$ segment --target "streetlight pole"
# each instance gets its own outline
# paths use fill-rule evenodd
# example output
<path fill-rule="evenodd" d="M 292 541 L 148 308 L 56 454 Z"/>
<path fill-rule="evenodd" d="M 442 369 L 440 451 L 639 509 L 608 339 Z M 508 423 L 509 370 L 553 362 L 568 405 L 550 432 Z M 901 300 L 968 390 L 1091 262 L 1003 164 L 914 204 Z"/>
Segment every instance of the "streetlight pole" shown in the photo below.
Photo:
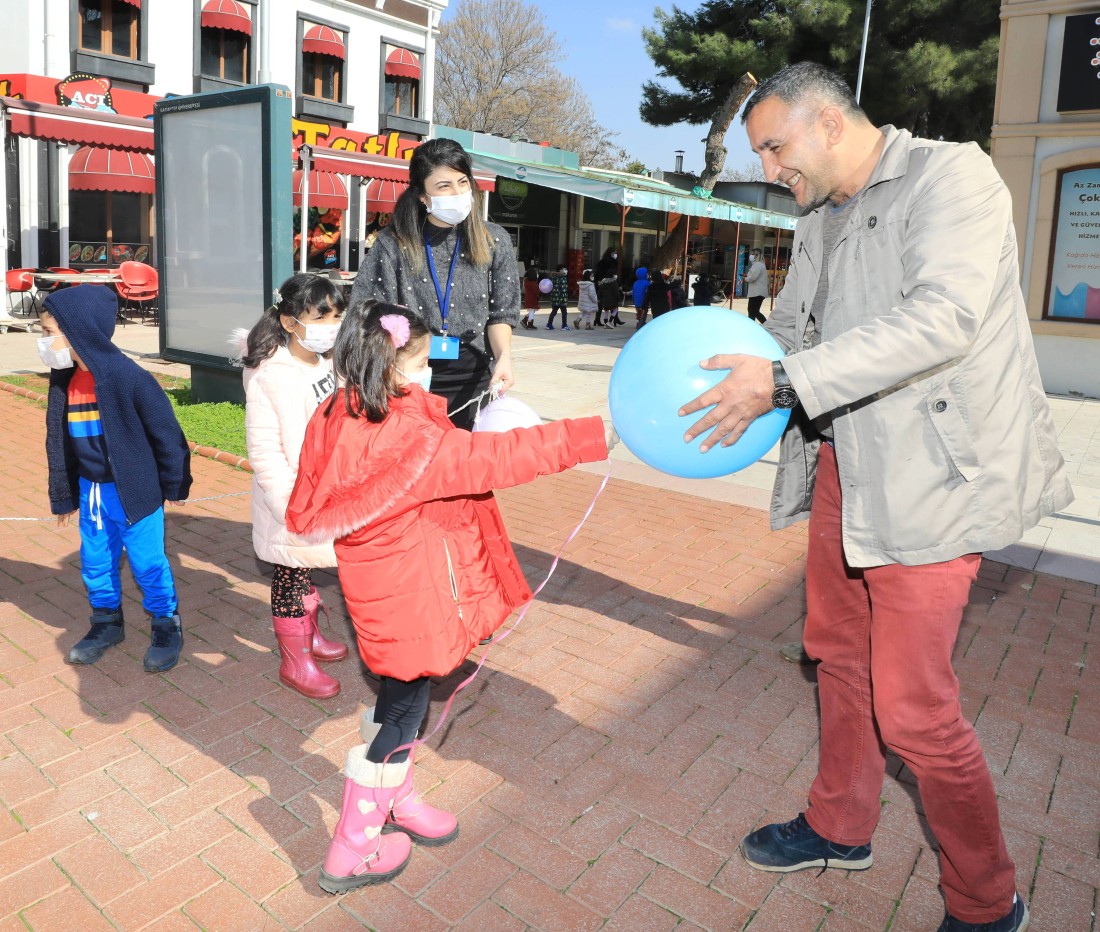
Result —
<path fill-rule="evenodd" d="M 873 0 L 867 0 L 866 5 L 864 26 L 855 96 L 857 105 L 860 101 L 866 54 L 869 31 L 871 12 Z"/>

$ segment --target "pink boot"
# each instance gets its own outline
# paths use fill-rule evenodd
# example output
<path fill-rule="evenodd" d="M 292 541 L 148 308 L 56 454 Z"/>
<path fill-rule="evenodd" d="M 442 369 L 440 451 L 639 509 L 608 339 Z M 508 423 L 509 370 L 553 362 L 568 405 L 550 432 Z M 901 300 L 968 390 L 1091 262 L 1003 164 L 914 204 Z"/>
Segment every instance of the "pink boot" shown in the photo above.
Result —
<path fill-rule="evenodd" d="M 311 649 L 310 619 L 308 615 L 289 618 L 272 617 L 281 659 L 279 674 L 282 683 L 310 698 L 319 699 L 331 698 L 340 692 L 340 683 L 317 667 Z"/>
<path fill-rule="evenodd" d="M 408 769 L 403 782 L 397 790 L 383 833 L 400 832 L 406 834 L 419 844 L 429 847 L 443 845 L 455 839 L 458 834 L 458 823 L 455 815 L 428 805 L 414 789 L 413 752 L 409 751 Z M 360 733 L 368 747 L 381 727 L 373 721 L 374 711 L 372 706 L 361 714 Z"/>
<path fill-rule="evenodd" d="M 329 619 L 328 612 L 317 589 L 311 585 L 309 591 L 304 597 L 304 603 L 306 614 L 310 619 L 312 627 L 312 653 L 315 659 L 322 662 L 331 662 L 345 659 L 348 655 L 347 645 L 327 639 L 321 634 L 318 624 L 318 615 L 320 610 L 324 610 L 327 623 Z"/>
<path fill-rule="evenodd" d="M 349 751 L 345 773 L 346 779 L 341 813 L 319 877 L 319 886 L 328 893 L 344 893 L 361 886 L 380 883 L 392 879 L 404 869 L 410 857 L 411 843 L 407 837 L 400 834 L 382 834 L 382 828 L 398 787 L 403 783 L 408 764 L 376 764 L 366 759 L 367 745 L 358 745 Z"/>

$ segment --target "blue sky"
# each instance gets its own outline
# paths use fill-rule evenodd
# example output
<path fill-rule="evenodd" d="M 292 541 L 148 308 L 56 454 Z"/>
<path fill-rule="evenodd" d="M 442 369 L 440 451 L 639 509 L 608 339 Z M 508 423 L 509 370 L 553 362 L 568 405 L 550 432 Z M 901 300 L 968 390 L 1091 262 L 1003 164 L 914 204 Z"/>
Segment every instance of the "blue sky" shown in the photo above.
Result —
<path fill-rule="evenodd" d="M 675 149 L 685 149 L 685 169 L 697 174 L 702 168 L 706 126 L 651 127 L 643 123 L 638 113 L 643 81 L 656 77 L 654 65 L 645 52 L 641 34 L 642 27 L 652 25 L 655 2 L 621 2 L 617 0 L 534 0 L 563 47 L 564 57 L 558 68 L 582 83 L 595 109 L 597 119 L 609 129 L 618 133 L 617 143 L 650 168 L 673 169 Z M 755 159 L 739 121 L 735 121 L 725 138 L 729 153 L 725 167 L 736 170 Z M 451 0 L 444 22 L 462 2 Z M 693 0 L 678 0 L 682 9 L 694 9 Z M 659 4 L 669 10 L 671 3 Z"/>

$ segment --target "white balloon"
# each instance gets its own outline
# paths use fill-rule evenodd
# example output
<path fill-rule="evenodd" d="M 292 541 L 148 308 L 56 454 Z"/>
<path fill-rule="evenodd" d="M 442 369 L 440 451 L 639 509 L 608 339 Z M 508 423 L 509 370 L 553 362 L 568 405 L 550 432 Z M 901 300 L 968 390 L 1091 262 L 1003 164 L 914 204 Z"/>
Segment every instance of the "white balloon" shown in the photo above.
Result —
<path fill-rule="evenodd" d="M 532 408 L 520 400 L 506 395 L 492 401 L 480 411 L 473 428 L 474 432 L 502 432 L 512 429 L 541 425 L 542 420 Z"/>

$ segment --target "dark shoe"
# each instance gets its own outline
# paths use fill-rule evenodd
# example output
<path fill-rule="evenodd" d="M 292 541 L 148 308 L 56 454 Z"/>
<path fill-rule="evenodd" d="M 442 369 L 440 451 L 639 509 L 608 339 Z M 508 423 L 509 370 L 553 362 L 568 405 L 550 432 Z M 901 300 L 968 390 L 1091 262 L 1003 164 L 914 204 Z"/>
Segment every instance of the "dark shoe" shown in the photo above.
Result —
<path fill-rule="evenodd" d="M 556 328 L 551 324 L 547 324 L 545 327 L 546 330 L 553 330 Z"/>
<path fill-rule="evenodd" d="M 801 665 L 809 665 L 815 662 L 806 652 L 801 642 L 790 642 L 782 645 L 780 649 L 780 655 L 784 660 Z"/>
<path fill-rule="evenodd" d="M 165 617 L 155 617 L 151 619 L 152 631 L 151 644 L 144 657 L 144 668 L 146 672 L 156 673 L 165 672 L 177 665 L 183 641 L 181 620 L 179 614 Z"/>
<path fill-rule="evenodd" d="M 1013 903 L 1009 913 L 997 920 L 986 923 L 970 923 L 955 918 L 947 914 L 939 927 L 938 932 L 1025 932 L 1029 926 L 1029 914 L 1026 904 L 1019 898 L 1018 894 L 1014 894 Z"/>
<path fill-rule="evenodd" d="M 493 641 L 494 634 L 489 634 L 488 636 L 479 640 L 478 644 L 481 646 L 487 645 Z"/>
<path fill-rule="evenodd" d="M 741 845 L 743 855 L 750 866 L 764 871 L 791 872 L 814 867 L 859 870 L 870 868 L 872 861 L 870 845 L 848 846 L 829 841 L 816 834 L 801 812 L 797 818 L 789 822 L 766 825 L 745 837 Z"/>
<path fill-rule="evenodd" d="M 124 641 L 124 620 L 122 607 L 113 610 L 95 608 L 91 617 L 91 627 L 88 633 L 71 648 L 65 661 L 70 664 L 94 664 L 101 658 L 105 650 Z"/>

